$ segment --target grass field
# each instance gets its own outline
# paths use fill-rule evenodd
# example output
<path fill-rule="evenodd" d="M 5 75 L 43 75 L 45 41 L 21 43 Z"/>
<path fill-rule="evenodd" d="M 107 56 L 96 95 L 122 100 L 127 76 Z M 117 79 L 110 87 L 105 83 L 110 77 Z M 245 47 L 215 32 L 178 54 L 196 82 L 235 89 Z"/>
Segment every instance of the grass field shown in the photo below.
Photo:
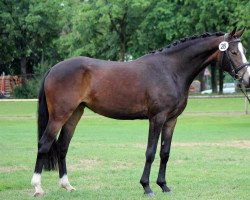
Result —
<path fill-rule="evenodd" d="M 229 99 L 191 99 L 184 113 L 180 116 L 175 130 L 167 174 L 167 183 L 172 190 L 171 194 L 163 194 L 160 189 L 155 183 L 158 173 L 159 161 L 158 150 L 151 174 L 151 186 L 156 196 L 152 199 L 172 199 L 176 200 L 189 199 L 223 199 L 228 200 L 232 199 L 243 200 L 250 199 L 250 115 L 244 115 L 244 100 L 241 98 Z M 43 172 L 42 177 L 42 184 L 46 194 L 42 199 L 133 199 L 147 199 L 143 194 L 143 190 L 139 183 L 144 164 L 148 125 L 147 120 L 123 121 L 113 120 L 99 116 L 87 110 L 85 115 L 79 123 L 68 153 L 68 173 L 71 184 L 78 190 L 70 194 L 58 187 L 58 172 Z M 34 191 L 30 184 L 35 162 L 37 146 L 36 137 L 36 102 L 0 102 L 0 199 L 19 199 L 34 199 L 33 195 Z"/>

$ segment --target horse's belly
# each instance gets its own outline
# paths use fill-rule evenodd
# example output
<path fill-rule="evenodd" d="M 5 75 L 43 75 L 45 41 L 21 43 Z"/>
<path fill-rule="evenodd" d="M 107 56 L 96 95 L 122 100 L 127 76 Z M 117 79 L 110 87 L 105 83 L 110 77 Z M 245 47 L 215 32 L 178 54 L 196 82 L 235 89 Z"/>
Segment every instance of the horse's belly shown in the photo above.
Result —
<path fill-rule="evenodd" d="M 107 102 L 97 103 L 91 102 L 93 103 L 87 103 L 86 106 L 93 111 L 99 114 L 110 118 L 119 119 L 146 119 L 148 118 L 146 108 L 143 107 L 145 106 L 139 105 L 135 105 L 132 103 L 129 105 L 118 103 L 114 104 L 114 102 Z"/>
<path fill-rule="evenodd" d="M 140 119 L 148 119 L 148 116 L 146 114 L 142 113 L 127 113 L 117 112 L 113 112 L 107 111 L 109 112 L 103 111 L 103 112 L 99 110 L 90 109 L 93 111 L 97 113 L 106 117 L 112 118 L 115 119 L 127 120 Z"/>

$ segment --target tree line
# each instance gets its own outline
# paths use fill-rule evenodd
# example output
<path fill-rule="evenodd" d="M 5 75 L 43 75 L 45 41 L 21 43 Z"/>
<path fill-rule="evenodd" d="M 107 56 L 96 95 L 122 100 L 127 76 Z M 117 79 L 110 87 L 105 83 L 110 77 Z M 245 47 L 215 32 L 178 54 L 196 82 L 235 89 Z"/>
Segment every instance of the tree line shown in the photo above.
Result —
<path fill-rule="evenodd" d="M 206 32 L 229 31 L 235 26 L 241 28 L 246 26 L 243 43 L 247 49 L 250 45 L 250 0 L 244 0 L 241 1 L 233 0 L 145 0 L 45 0 L 0 0 L 0 6 L 1 10 L 0 17 L 0 72 L 4 71 L 8 74 L 20 74 L 25 78 L 27 74 L 34 73 L 35 69 L 45 63 L 50 66 L 60 61 L 70 57 L 82 55 L 92 57 L 109 60 L 118 60 L 123 61 L 131 59 L 135 59 L 153 50 L 163 47 L 176 40 L 185 37 Z M 216 67 L 212 66 L 211 68 L 213 80 L 216 86 L 216 76 L 223 80 L 223 75 Z M 246 56 L 249 57 L 249 51 Z"/>

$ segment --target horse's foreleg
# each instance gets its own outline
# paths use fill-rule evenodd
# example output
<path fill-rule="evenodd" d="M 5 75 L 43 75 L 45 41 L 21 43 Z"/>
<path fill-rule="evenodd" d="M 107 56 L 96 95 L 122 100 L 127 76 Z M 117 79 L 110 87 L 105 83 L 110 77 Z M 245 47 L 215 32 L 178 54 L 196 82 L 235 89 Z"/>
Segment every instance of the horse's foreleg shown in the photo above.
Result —
<path fill-rule="evenodd" d="M 62 128 L 61 131 L 60 135 L 58 139 L 59 155 L 58 163 L 59 167 L 59 176 L 60 180 L 59 181 L 59 185 L 64 188 L 69 192 L 76 190 L 74 189 L 76 188 L 72 187 L 68 180 L 66 162 L 66 156 L 70 142 L 75 130 L 76 126 L 80 119 L 83 113 L 84 107 L 81 105 L 79 105 L 77 109 L 74 111 L 72 115 L 65 124 Z"/>
<path fill-rule="evenodd" d="M 146 160 L 143 173 L 141 178 L 140 182 L 144 189 L 146 195 L 151 196 L 153 196 L 154 195 L 150 187 L 149 182 L 149 178 L 150 174 L 151 166 L 154 160 L 157 147 L 157 145 L 161 129 L 162 129 L 162 126 L 165 120 L 165 115 L 161 113 L 151 118 L 150 120 L 148 141 L 146 153 Z"/>
<path fill-rule="evenodd" d="M 57 134 L 61 127 L 61 123 L 55 122 L 50 120 L 43 135 L 39 142 L 37 157 L 34 174 L 32 178 L 31 183 L 35 189 L 34 197 L 35 196 L 41 196 L 45 193 L 44 192 L 41 186 L 41 175 L 46 155 L 49 151 L 51 147 L 51 146 L 55 140 Z"/>
<path fill-rule="evenodd" d="M 172 135 L 173 135 L 173 131 L 175 127 L 177 119 L 173 119 L 170 121 L 165 122 L 165 123 L 162 129 L 161 144 L 160 159 L 161 157 L 159 172 L 158 176 L 157 183 L 162 189 L 163 192 L 169 192 L 170 190 L 167 186 L 165 176 L 166 172 L 166 168 L 169 157 L 171 145 Z"/>

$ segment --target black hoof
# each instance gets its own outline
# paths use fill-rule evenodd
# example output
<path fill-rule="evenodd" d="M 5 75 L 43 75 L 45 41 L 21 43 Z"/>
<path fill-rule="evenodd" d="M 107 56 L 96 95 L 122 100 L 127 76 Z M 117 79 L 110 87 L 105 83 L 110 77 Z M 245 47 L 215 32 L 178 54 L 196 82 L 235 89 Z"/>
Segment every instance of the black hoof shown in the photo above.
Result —
<path fill-rule="evenodd" d="M 157 182 L 157 184 L 161 187 L 162 191 L 162 192 L 166 193 L 171 191 L 169 187 L 167 187 L 166 182 L 160 183 L 162 182 Z"/>
<path fill-rule="evenodd" d="M 148 197 L 153 197 L 154 195 L 154 194 L 149 185 L 147 185 L 143 187 L 144 189 L 144 194 Z"/>
<path fill-rule="evenodd" d="M 167 193 L 171 192 L 170 188 L 165 185 L 164 185 L 160 188 L 162 188 L 162 192 Z"/>

